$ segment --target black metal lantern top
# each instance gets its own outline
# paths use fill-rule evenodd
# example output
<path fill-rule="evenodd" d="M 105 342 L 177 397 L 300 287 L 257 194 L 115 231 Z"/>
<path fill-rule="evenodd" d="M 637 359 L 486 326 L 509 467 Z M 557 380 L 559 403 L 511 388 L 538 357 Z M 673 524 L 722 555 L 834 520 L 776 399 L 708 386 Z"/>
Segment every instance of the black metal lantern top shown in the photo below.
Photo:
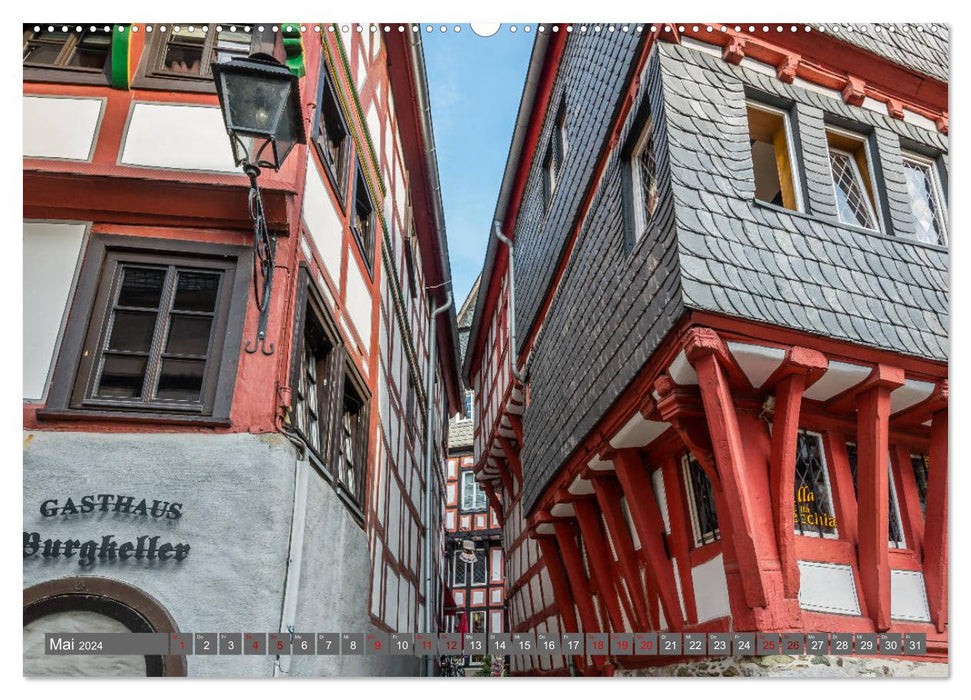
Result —
<path fill-rule="evenodd" d="M 255 54 L 246 58 L 237 58 L 224 63 L 214 63 L 213 68 L 217 93 L 227 130 L 230 136 L 236 165 L 263 167 L 278 170 L 295 144 L 307 142 L 301 114 L 298 80 L 286 67 L 267 54 Z M 252 138 L 251 145 L 246 144 Z"/>

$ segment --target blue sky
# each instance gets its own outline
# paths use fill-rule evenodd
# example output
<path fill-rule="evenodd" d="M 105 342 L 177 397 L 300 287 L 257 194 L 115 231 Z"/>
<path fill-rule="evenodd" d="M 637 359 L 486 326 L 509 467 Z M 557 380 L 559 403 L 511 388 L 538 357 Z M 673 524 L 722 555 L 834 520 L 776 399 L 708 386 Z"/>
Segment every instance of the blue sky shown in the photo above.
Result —
<path fill-rule="evenodd" d="M 495 35 L 485 38 L 475 35 L 466 24 L 460 32 L 429 32 L 422 36 L 446 223 L 456 307 L 460 308 L 482 266 L 494 212 L 533 41 L 533 33 L 511 32 L 506 24 Z"/>

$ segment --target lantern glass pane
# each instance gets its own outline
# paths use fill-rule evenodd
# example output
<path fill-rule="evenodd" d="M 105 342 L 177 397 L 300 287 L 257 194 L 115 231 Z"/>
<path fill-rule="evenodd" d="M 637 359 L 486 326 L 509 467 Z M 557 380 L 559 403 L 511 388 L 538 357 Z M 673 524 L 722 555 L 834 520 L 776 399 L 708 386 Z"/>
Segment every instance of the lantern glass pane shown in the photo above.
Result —
<path fill-rule="evenodd" d="M 285 104 L 290 90 L 290 80 L 257 76 L 247 73 L 224 72 L 221 76 L 223 87 L 223 102 L 226 115 L 227 126 L 230 130 L 255 135 L 273 136 L 276 131 L 281 109 Z"/>

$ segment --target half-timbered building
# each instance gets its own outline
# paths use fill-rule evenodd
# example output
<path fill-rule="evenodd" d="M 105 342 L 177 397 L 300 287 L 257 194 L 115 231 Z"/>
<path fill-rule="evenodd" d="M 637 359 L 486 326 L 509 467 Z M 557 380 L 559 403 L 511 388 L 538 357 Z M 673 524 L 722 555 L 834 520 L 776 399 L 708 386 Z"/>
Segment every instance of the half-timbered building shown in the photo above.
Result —
<path fill-rule="evenodd" d="M 466 388 L 464 411 L 450 419 L 447 456 L 445 469 L 446 493 L 444 524 L 446 575 L 446 629 L 451 632 L 462 630 L 475 634 L 506 633 L 505 568 L 500 515 L 501 503 L 489 501 L 497 496 L 494 491 L 488 493 L 476 479 L 473 444 L 474 428 L 474 393 Z M 460 347 L 463 352 L 468 340 L 478 288 L 477 280 L 457 316 Z M 467 654 L 464 662 L 468 665 L 479 662 L 476 658 Z"/>
<path fill-rule="evenodd" d="M 536 37 L 495 215 L 464 364 L 464 377 L 475 393 L 475 472 L 487 493 L 502 500 L 510 629 L 556 632 L 919 632 L 927 635 L 926 657 L 881 661 L 881 673 L 934 672 L 948 660 L 947 554 L 948 312 L 948 29 L 939 25 L 706 25 L 658 24 L 542 26 Z M 565 673 L 571 664 L 582 674 L 651 673 L 685 658 L 589 653 L 585 657 L 513 656 L 513 673 Z M 847 660 L 832 673 L 854 674 L 862 662 Z"/>
<path fill-rule="evenodd" d="M 439 625 L 443 576 L 441 525 L 448 416 L 461 410 L 458 344 L 445 233 L 420 35 L 383 25 L 175 25 L 23 26 L 24 472 L 24 628 L 26 674 L 104 672 L 96 663 L 64 670 L 40 652 L 44 630 L 200 632 L 339 632 L 376 634 L 421 631 L 425 606 L 433 606 L 432 625 Z M 272 54 L 298 76 L 306 145 L 296 147 L 279 171 L 260 175 L 267 224 L 275 240 L 275 264 L 265 339 L 258 338 L 259 309 L 253 290 L 254 261 L 247 178 L 235 167 L 212 79 L 213 64 L 257 52 Z M 260 655 L 134 658 L 130 673 L 156 675 L 378 675 L 418 673 L 419 657 Z M 423 538 L 432 537 L 431 601 L 424 594 Z M 422 517 L 422 498 L 431 498 L 432 521 Z M 433 469 L 427 480 L 423 468 L 428 443 Z"/>

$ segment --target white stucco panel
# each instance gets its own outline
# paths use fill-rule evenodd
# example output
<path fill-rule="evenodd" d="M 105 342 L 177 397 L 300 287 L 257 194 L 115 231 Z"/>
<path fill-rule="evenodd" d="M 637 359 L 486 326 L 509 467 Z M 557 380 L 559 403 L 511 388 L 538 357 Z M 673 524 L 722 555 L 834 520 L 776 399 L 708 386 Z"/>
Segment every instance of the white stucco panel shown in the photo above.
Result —
<path fill-rule="evenodd" d="M 861 613 L 853 572 L 851 566 L 820 562 L 799 561 L 800 581 L 799 601 L 801 609 L 851 615 L 860 615 Z"/>
<path fill-rule="evenodd" d="M 305 194 L 303 202 L 303 219 L 330 278 L 335 284 L 339 284 L 342 253 L 342 238 L 343 224 L 325 186 L 317 167 L 311 158 L 306 171 L 305 184 Z"/>
<path fill-rule="evenodd" d="M 23 157 L 88 160 L 92 157 L 104 101 L 100 99 L 23 96 Z"/>
<path fill-rule="evenodd" d="M 371 320 L 373 301 L 363 273 L 354 259 L 348 261 L 345 295 L 345 301 L 346 309 L 363 343 L 365 353 L 370 355 L 371 325 Z"/>
<path fill-rule="evenodd" d="M 216 107 L 139 102 L 134 104 L 130 117 L 121 158 L 123 164 L 176 169 L 239 173 L 234 161 L 230 143 L 220 109 Z"/>
<path fill-rule="evenodd" d="M 699 623 L 726 616 L 731 615 L 727 585 L 722 555 L 720 554 L 712 559 L 692 569 L 693 585 Z"/>
<path fill-rule="evenodd" d="M 924 577 L 921 571 L 897 570 L 891 570 L 891 619 L 926 622 L 931 622 Z"/>
<path fill-rule="evenodd" d="M 23 230 L 23 398 L 31 400 L 41 400 L 45 394 L 73 286 L 86 227 L 83 223 L 24 222 Z"/>

